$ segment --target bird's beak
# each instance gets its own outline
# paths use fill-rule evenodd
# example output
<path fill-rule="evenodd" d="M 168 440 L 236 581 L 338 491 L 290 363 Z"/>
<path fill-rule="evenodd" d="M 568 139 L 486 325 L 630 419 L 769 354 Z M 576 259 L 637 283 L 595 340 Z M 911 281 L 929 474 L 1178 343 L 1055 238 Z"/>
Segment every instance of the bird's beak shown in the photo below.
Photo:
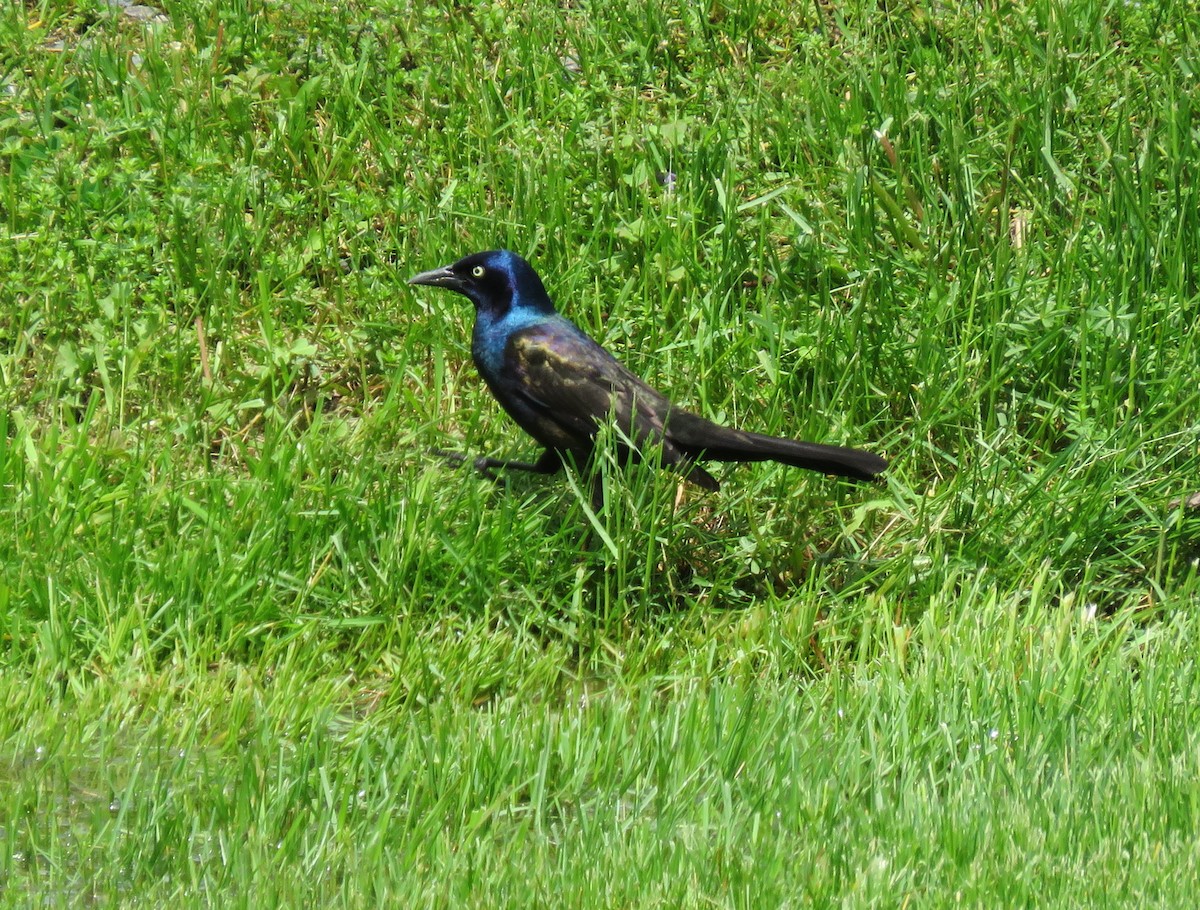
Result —
<path fill-rule="evenodd" d="M 462 286 L 461 280 L 448 265 L 418 274 L 408 280 L 409 285 L 421 285 L 444 288 L 455 290 L 460 290 Z"/>

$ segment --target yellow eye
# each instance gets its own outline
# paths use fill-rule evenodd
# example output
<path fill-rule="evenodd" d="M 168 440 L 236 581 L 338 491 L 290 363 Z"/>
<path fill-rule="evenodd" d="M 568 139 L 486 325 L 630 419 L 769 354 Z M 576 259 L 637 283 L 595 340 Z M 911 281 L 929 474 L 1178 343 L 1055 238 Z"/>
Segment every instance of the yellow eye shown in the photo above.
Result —
<path fill-rule="evenodd" d="M 472 275 L 477 278 L 481 278 L 485 274 L 485 270 L 483 266 L 478 265 L 472 268 Z"/>

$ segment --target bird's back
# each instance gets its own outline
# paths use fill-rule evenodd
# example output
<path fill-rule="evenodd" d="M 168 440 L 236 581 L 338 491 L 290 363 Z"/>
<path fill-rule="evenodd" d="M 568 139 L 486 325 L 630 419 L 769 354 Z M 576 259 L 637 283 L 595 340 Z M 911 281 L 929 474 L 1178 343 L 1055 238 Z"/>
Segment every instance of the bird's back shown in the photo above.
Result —
<path fill-rule="evenodd" d="M 600 424 L 612 418 L 628 430 L 636 425 L 632 418 L 635 411 L 653 418 L 670 407 L 666 398 L 644 382 L 567 318 L 555 314 L 529 320 L 509 320 L 502 326 L 481 328 L 483 348 L 498 350 L 502 332 L 503 346 L 501 353 L 475 358 L 482 375 L 499 402 L 525 430 L 545 446 L 583 453 L 589 452 Z M 661 415 L 655 419 L 661 428 Z"/>

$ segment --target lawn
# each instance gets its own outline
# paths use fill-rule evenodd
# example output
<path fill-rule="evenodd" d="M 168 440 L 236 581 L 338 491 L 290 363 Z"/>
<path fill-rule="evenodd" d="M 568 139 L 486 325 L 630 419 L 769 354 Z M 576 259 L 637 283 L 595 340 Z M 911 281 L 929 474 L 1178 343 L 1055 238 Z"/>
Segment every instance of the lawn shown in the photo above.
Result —
<path fill-rule="evenodd" d="M 0 902 L 2 907 L 1192 907 L 1200 879 L 1200 17 L 1191 2 L 1094 0 L 616 3 L 168 2 L 159 7 L 23 0 L 0 9 Z M 858 485 L 772 464 L 711 466 L 723 488 L 708 494 L 665 472 L 600 462 L 606 508 L 592 512 L 586 476 L 482 478 L 432 450 L 532 459 L 537 449 L 495 404 L 471 363 L 469 302 L 404 283 L 412 274 L 497 246 L 530 258 L 562 310 L 653 383 L 705 416 L 753 430 L 867 448 L 892 462 L 883 483 Z"/>

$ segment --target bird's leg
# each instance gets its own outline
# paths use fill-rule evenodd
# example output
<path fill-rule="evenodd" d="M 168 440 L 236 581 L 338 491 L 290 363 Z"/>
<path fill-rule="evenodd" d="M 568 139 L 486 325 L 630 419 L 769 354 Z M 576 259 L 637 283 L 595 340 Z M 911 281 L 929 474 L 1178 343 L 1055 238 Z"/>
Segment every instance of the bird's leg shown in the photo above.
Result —
<path fill-rule="evenodd" d="M 563 465 L 555 450 L 546 449 L 536 462 L 526 462 L 515 460 L 496 459 L 487 457 L 479 457 L 475 459 L 473 464 L 476 471 L 494 480 L 499 480 L 494 470 L 517 470 L 546 475 L 553 474 L 560 470 Z"/>
<path fill-rule="evenodd" d="M 598 470 L 592 473 L 592 510 L 598 516 L 604 508 L 604 476 Z"/>
<path fill-rule="evenodd" d="M 562 460 L 554 449 L 546 449 L 536 462 L 526 462 L 515 460 L 498 459 L 481 456 L 474 459 L 472 463 L 477 472 L 495 481 L 500 479 L 494 472 L 498 470 L 518 470 L 541 474 L 553 474 L 562 468 Z M 456 464 L 461 464 L 468 460 L 468 456 L 460 453 L 434 449 L 434 454 Z"/>

